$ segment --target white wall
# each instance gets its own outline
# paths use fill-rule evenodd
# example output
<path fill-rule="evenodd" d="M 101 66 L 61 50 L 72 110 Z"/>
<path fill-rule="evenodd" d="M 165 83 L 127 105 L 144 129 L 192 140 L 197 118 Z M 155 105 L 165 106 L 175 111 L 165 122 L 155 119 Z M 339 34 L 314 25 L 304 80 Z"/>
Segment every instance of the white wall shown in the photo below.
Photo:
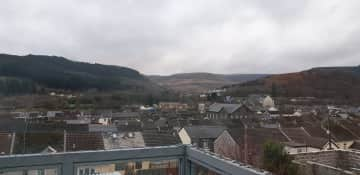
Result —
<path fill-rule="evenodd" d="M 292 155 L 293 154 L 305 153 L 310 152 L 316 152 L 320 151 L 320 149 L 311 147 L 298 147 L 294 148 L 294 147 L 285 146 L 285 148 L 284 148 L 287 153 Z"/>
<path fill-rule="evenodd" d="M 185 144 L 191 144 L 191 139 L 190 137 L 184 128 L 182 128 L 179 132 L 178 134 L 182 143 Z"/>
<path fill-rule="evenodd" d="M 268 96 L 264 99 L 263 103 L 263 107 L 268 108 L 275 107 L 275 104 L 273 99 L 269 96 Z"/>

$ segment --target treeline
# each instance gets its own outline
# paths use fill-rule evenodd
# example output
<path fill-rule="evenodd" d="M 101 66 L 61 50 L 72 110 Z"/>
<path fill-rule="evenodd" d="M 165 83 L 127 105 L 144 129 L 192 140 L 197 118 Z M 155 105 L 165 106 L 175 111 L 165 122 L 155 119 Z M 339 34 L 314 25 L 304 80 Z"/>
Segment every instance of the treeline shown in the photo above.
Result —
<path fill-rule="evenodd" d="M 17 95 L 22 94 L 35 93 L 36 91 L 36 86 L 34 82 L 30 80 L 21 79 L 8 77 L 0 77 L 0 95 Z"/>
<path fill-rule="evenodd" d="M 0 76 L 13 77 L 24 79 L 27 79 L 46 88 L 70 90 L 74 90 L 78 91 L 90 89 L 105 90 L 124 90 L 133 89 L 143 91 L 150 82 L 138 72 L 128 68 L 116 66 L 112 66 L 71 61 L 62 57 L 29 55 L 27 56 L 19 56 L 0 54 Z M 5 89 L 12 91 L 19 90 L 20 93 L 26 87 L 30 87 L 30 82 L 26 81 L 22 82 L 24 88 L 15 88 L 11 90 L 11 88 L 7 88 L 7 86 L 15 86 L 20 85 L 20 82 L 14 82 L 14 81 L 8 85 L 6 85 Z M 26 91 L 30 93 L 31 89 Z"/>
<path fill-rule="evenodd" d="M 340 67 L 318 68 L 314 68 L 310 70 L 294 73 L 273 75 L 260 79 L 228 87 L 227 95 L 236 96 L 246 96 L 250 94 L 264 93 L 272 95 L 274 97 L 315 97 L 321 99 L 332 99 L 335 101 L 343 101 L 349 103 L 360 103 L 360 96 L 359 92 L 360 88 L 360 65 L 355 67 Z"/>

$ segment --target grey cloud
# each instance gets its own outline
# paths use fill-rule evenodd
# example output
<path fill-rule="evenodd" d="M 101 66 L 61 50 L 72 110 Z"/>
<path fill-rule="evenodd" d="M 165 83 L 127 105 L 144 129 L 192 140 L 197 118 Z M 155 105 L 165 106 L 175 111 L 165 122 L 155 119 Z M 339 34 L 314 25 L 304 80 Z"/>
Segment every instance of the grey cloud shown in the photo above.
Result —
<path fill-rule="evenodd" d="M 63 56 L 78 60 L 133 67 L 144 73 L 151 74 L 168 74 L 180 72 L 197 72 L 201 71 L 221 73 L 275 73 L 296 71 L 316 66 L 337 65 L 359 65 L 360 42 L 360 1 L 356 0 L 343 1 L 339 0 L 302 0 L 298 1 L 278 0 L 273 1 L 263 0 L 200 0 L 196 1 L 188 0 L 179 1 L 173 0 L 136 0 L 74 1 L 70 0 L 56 1 L 30 0 L 25 1 L 15 0 L 5 0 L 0 7 L 0 52 L 15 54 L 46 54 Z"/>

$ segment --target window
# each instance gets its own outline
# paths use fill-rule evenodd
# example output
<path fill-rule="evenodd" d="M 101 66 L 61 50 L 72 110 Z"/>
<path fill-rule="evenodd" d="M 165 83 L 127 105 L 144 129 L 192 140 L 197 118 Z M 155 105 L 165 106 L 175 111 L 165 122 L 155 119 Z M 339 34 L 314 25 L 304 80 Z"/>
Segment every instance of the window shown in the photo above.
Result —
<path fill-rule="evenodd" d="M 45 170 L 39 169 L 37 174 L 40 175 L 44 175 L 45 174 L 44 171 Z"/>
<path fill-rule="evenodd" d="M 136 162 L 135 164 L 135 168 L 138 169 L 142 169 L 142 162 Z"/>
<path fill-rule="evenodd" d="M 90 171 L 89 173 L 89 168 L 85 168 L 85 175 L 89 175 Z"/>
<path fill-rule="evenodd" d="M 208 141 L 203 141 L 203 146 L 202 144 L 203 148 L 204 149 L 209 149 L 209 145 Z"/>
<path fill-rule="evenodd" d="M 118 171 L 125 170 L 125 169 L 127 165 L 126 163 L 116 163 L 115 166 L 115 171 Z"/>

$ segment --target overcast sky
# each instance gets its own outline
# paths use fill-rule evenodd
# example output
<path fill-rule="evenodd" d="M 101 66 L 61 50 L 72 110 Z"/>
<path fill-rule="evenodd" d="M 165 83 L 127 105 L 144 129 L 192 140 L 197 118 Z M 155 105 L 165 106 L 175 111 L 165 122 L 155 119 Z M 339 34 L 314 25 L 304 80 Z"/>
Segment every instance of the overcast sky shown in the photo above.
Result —
<path fill-rule="evenodd" d="M 30 53 L 62 56 L 75 60 L 108 64 L 112 64 L 134 68 L 145 74 L 168 74 L 184 72 L 243 73 L 275 73 L 292 72 L 317 66 L 352 65 L 360 65 L 360 0 L 178 0 L 57 0 L 1 0 L 0 11 L 0 53 L 25 55 Z"/>

